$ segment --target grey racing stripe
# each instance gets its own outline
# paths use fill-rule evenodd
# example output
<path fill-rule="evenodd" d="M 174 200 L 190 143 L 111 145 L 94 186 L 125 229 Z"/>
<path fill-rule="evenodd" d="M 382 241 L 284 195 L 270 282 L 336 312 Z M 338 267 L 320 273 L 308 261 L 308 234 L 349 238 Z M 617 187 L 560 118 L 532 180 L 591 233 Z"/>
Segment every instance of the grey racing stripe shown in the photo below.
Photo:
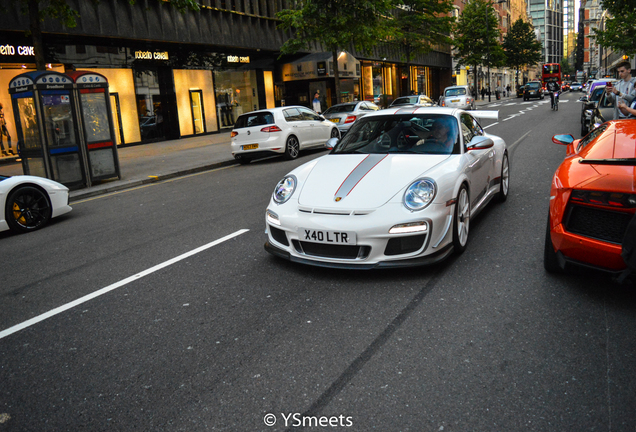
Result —
<path fill-rule="evenodd" d="M 341 185 L 337 191 L 334 198 L 337 203 L 349 194 L 368 172 L 369 172 L 387 156 L 386 154 L 369 154 L 348 176 Z"/>

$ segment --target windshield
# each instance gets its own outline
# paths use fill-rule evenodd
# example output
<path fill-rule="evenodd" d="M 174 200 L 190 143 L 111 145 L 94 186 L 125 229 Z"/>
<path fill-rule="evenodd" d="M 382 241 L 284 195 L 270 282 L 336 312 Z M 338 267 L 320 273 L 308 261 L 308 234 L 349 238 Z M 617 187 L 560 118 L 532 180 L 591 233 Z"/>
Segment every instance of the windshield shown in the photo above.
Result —
<path fill-rule="evenodd" d="M 390 105 L 398 105 L 411 104 L 415 104 L 419 101 L 417 96 L 412 96 L 410 97 L 404 97 L 398 98 Z"/>
<path fill-rule="evenodd" d="M 446 90 L 445 95 L 446 96 L 454 96 L 465 95 L 466 93 L 466 89 L 464 88 L 453 88 L 455 89 L 450 89 Z"/>
<path fill-rule="evenodd" d="M 527 84 L 526 83 L 526 88 L 537 89 L 539 88 L 539 83 L 537 82 L 532 82 Z"/>
<path fill-rule="evenodd" d="M 367 117 L 363 118 L 357 122 L 332 151 L 336 154 L 350 154 L 354 153 L 363 154 L 412 153 L 419 154 L 450 154 L 459 152 L 459 139 L 457 119 L 449 115 L 419 114 L 401 114 Z"/>
<path fill-rule="evenodd" d="M 326 110 L 323 114 L 325 114 L 346 113 L 354 111 L 356 105 L 354 104 L 349 104 L 345 105 L 337 105 L 330 108 Z"/>
<path fill-rule="evenodd" d="M 600 98 L 604 91 L 605 87 L 606 86 L 601 86 L 603 87 L 599 87 L 595 88 L 593 92 L 591 98 L 590 96 L 590 101 L 597 102 L 595 101 L 599 101 Z"/>

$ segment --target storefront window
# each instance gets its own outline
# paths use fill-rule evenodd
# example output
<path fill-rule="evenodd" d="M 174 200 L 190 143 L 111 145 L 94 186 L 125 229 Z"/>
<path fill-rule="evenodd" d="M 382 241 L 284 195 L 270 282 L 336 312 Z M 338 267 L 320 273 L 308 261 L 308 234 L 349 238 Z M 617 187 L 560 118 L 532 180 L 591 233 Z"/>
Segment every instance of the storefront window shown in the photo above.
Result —
<path fill-rule="evenodd" d="M 137 103 L 137 107 L 139 115 L 139 124 L 142 140 L 164 138 L 163 122 L 164 118 L 158 75 L 157 71 L 147 70 L 143 70 L 135 72 L 135 84 Z"/>
<path fill-rule="evenodd" d="M 259 105 L 258 103 L 256 77 L 256 71 L 250 70 L 227 70 L 214 72 L 215 84 L 215 91 L 217 107 L 217 114 L 221 128 L 231 128 L 238 117 L 245 112 L 257 110 Z"/>
<path fill-rule="evenodd" d="M 204 116 L 202 90 L 190 90 L 190 96 L 191 108 L 194 134 L 197 134 L 205 132 Z"/>

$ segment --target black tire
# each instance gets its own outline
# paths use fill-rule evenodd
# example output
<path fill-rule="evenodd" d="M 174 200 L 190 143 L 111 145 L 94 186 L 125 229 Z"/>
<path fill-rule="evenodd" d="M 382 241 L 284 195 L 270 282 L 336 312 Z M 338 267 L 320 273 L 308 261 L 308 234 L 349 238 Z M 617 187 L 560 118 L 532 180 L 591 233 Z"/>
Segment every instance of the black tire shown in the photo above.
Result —
<path fill-rule="evenodd" d="M 285 159 L 290 160 L 296 159 L 298 157 L 300 149 L 300 144 L 297 138 L 293 135 L 288 137 L 286 142 L 284 155 Z"/>
<path fill-rule="evenodd" d="M 509 189 L 509 178 L 510 174 L 509 165 L 509 160 L 507 152 L 505 152 L 502 161 L 502 165 L 500 185 L 500 190 L 495 197 L 498 202 L 504 202 L 507 200 Z"/>
<path fill-rule="evenodd" d="M 252 161 L 248 158 L 242 157 L 240 157 L 236 159 L 241 165 L 246 165 L 250 163 Z"/>
<path fill-rule="evenodd" d="M 470 224 L 470 200 L 468 190 L 464 183 L 460 188 L 455 205 L 453 227 L 453 245 L 455 253 L 460 254 L 464 252 L 467 246 Z"/>
<path fill-rule="evenodd" d="M 546 232 L 544 248 L 544 267 L 547 272 L 554 273 L 562 273 L 563 269 L 559 265 L 556 253 L 551 239 L 550 232 L 550 220 L 548 215 L 548 220 L 546 228 Z"/>
<path fill-rule="evenodd" d="M 340 138 L 340 133 L 338 129 L 337 128 L 333 128 L 331 131 L 330 138 Z"/>
<path fill-rule="evenodd" d="M 51 216 L 51 205 L 47 194 L 37 187 L 31 186 L 20 186 L 10 193 L 6 202 L 5 211 L 5 218 L 10 229 L 17 232 L 23 233 L 37 230 L 47 224 Z"/>

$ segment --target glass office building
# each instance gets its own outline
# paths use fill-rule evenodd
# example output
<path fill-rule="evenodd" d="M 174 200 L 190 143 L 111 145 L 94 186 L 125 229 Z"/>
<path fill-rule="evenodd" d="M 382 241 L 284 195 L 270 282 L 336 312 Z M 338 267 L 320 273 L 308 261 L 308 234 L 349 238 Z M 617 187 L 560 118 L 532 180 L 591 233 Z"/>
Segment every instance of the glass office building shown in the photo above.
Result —
<path fill-rule="evenodd" d="M 539 30 L 540 41 L 542 45 L 542 55 L 543 63 L 560 63 L 563 56 L 564 27 L 563 0 L 528 0 L 529 15 L 532 17 L 532 22 L 535 28 Z"/>

